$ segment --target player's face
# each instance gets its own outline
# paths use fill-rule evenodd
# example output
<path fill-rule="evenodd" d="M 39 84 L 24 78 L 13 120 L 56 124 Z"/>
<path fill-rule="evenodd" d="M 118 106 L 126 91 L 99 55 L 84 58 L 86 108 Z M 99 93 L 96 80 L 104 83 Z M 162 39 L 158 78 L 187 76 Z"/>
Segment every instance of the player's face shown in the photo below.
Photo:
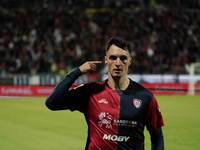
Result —
<path fill-rule="evenodd" d="M 131 59 L 129 51 L 126 51 L 114 45 L 111 45 L 105 57 L 105 64 L 107 64 L 108 68 L 108 74 L 112 76 L 113 77 L 118 77 L 120 78 L 124 76 L 127 76 L 128 71 L 128 67 L 129 67 L 131 63 Z"/>

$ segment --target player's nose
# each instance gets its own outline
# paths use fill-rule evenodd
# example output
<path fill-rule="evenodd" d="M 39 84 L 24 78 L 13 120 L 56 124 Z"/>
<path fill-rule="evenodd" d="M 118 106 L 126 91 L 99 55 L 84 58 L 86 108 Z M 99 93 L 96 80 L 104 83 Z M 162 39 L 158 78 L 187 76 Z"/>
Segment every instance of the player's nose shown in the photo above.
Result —
<path fill-rule="evenodd" d="M 120 58 L 117 58 L 116 61 L 116 65 L 121 65 L 121 61 Z"/>

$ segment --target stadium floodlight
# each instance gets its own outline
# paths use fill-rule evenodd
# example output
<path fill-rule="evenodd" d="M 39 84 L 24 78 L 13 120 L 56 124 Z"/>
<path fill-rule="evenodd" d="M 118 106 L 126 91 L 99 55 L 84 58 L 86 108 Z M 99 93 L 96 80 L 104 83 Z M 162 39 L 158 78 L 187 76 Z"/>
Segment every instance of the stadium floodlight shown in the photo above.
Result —
<path fill-rule="evenodd" d="M 191 63 L 191 64 L 188 70 L 189 72 L 189 82 L 188 91 L 188 95 L 195 95 L 195 89 L 196 91 L 195 86 L 195 85 L 198 80 L 195 79 L 196 74 L 197 75 L 200 75 L 200 63 L 198 62 L 194 63 Z M 200 82 L 200 79 L 199 80 Z"/>

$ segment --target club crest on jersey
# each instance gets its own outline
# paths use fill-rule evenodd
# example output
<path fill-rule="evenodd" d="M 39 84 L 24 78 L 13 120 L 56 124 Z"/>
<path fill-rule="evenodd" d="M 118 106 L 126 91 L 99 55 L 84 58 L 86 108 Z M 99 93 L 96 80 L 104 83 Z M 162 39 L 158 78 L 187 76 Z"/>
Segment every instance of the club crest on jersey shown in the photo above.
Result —
<path fill-rule="evenodd" d="M 138 99 L 133 99 L 133 103 L 136 108 L 139 108 L 142 104 L 142 100 Z"/>

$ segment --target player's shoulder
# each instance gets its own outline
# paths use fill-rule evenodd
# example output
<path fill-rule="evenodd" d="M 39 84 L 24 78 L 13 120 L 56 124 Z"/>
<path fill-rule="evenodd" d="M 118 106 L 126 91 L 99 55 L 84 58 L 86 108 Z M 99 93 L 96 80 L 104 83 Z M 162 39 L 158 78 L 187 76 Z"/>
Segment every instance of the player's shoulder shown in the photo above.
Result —
<path fill-rule="evenodd" d="M 89 82 L 82 84 L 79 85 L 75 88 L 84 87 L 91 87 L 100 86 L 98 87 L 103 86 L 105 85 L 105 81 L 99 81 L 97 82 Z"/>
<path fill-rule="evenodd" d="M 139 90 L 147 90 L 148 92 L 148 89 L 144 87 L 144 86 L 139 83 L 132 80 L 131 81 L 131 86 L 138 89 Z"/>
<path fill-rule="evenodd" d="M 88 83 L 90 84 L 91 90 L 99 90 L 97 91 L 101 90 L 104 90 L 106 86 L 106 80 L 104 81 L 92 82 Z"/>
<path fill-rule="evenodd" d="M 106 80 L 102 81 L 92 82 L 88 83 L 92 86 L 100 86 L 98 87 L 102 86 L 102 87 L 106 85 Z"/>
<path fill-rule="evenodd" d="M 139 83 L 132 80 L 131 79 L 132 84 L 131 82 L 131 88 L 129 88 L 133 91 L 134 91 L 135 94 L 140 95 L 148 96 L 150 99 L 153 97 L 153 93 L 148 89 L 144 87 L 144 86 Z"/>

